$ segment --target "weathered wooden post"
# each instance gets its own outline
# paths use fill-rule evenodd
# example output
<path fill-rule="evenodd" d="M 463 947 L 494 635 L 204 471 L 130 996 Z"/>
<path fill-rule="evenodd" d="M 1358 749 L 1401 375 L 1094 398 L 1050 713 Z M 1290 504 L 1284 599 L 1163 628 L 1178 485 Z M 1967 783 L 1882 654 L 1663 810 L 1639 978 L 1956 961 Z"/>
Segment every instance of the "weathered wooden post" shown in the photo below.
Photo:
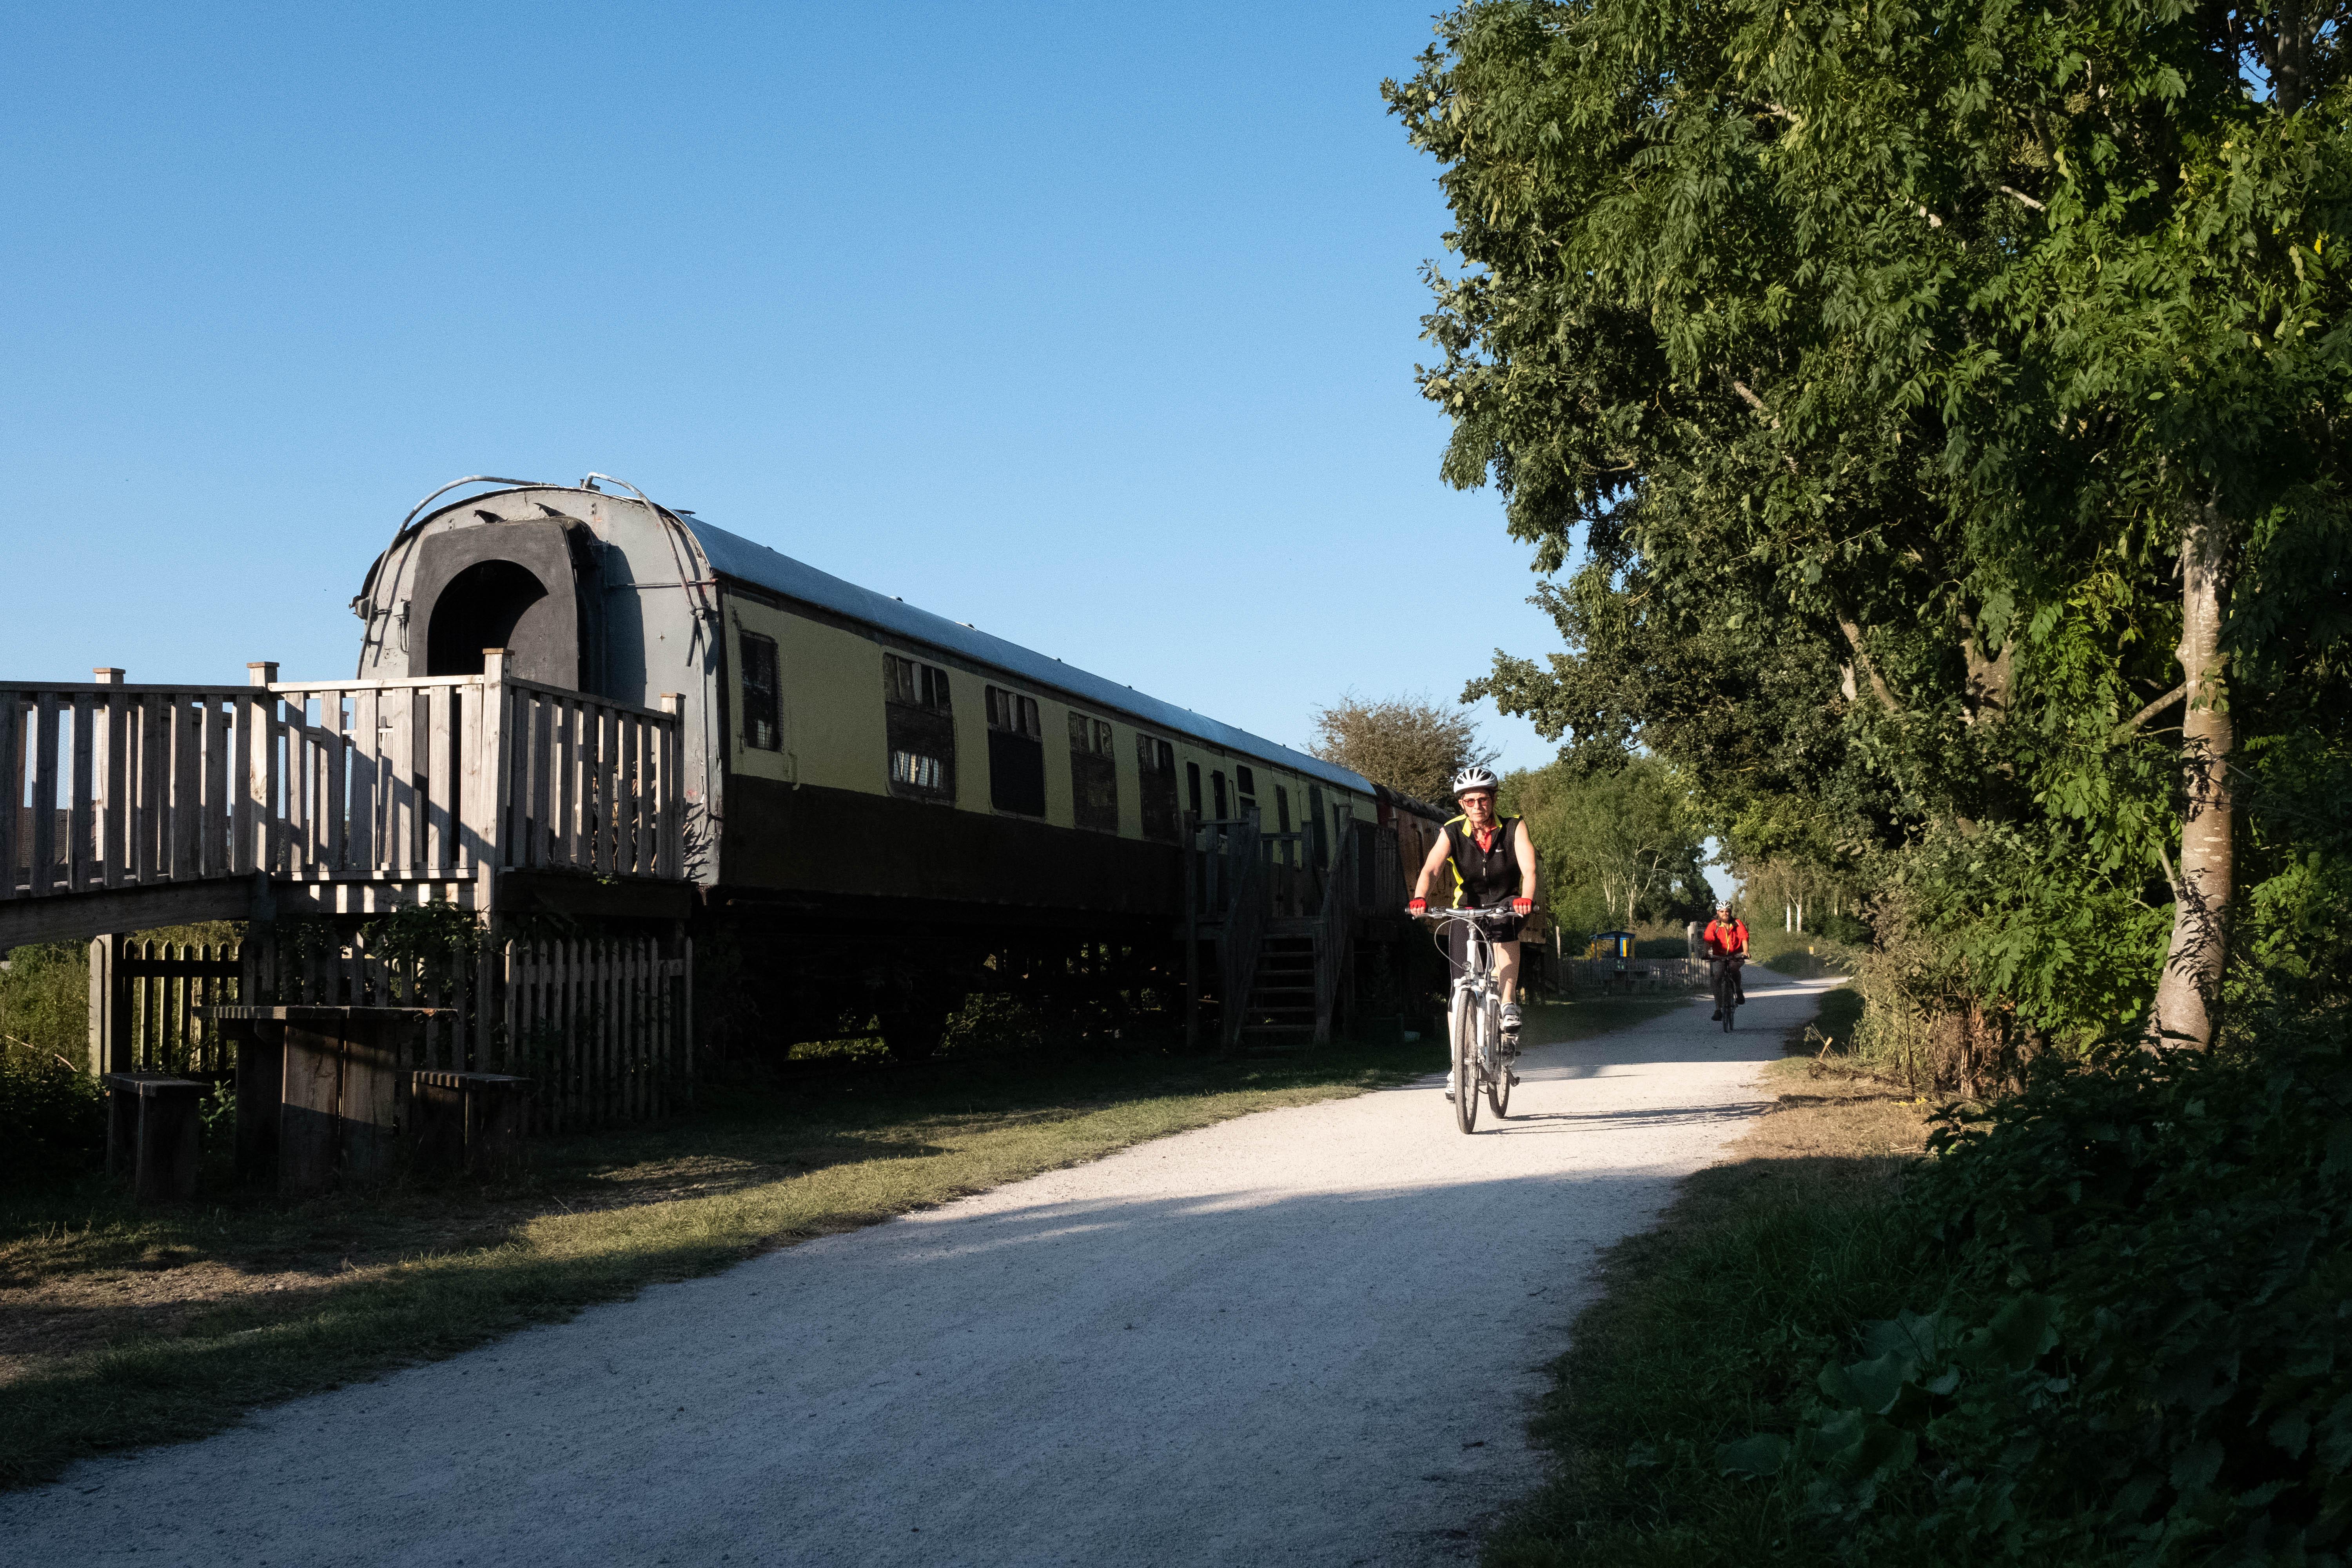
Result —
<path fill-rule="evenodd" d="M 90 1070 L 94 1078 L 133 1069 L 131 1000 L 128 979 L 121 973 L 126 933 L 104 933 L 90 942 L 89 955 L 89 1046 Z"/>
<path fill-rule="evenodd" d="M 1198 1016 L 1198 898 L 1196 863 L 1198 857 L 1199 819 L 1196 813 L 1186 812 L 1183 816 L 1182 852 L 1186 982 L 1185 1042 L 1188 1051 L 1196 1048 Z"/>
<path fill-rule="evenodd" d="M 662 710 L 678 721 L 662 728 L 658 751 L 660 761 L 657 799 L 662 805 L 658 857 L 655 873 L 663 878 L 677 878 L 683 874 L 683 824 L 686 802 L 680 769 L 683 694 L 665 691 L 659 699 Z"/>
<path fill-rule="evenodd" d="M 268 689 L 278 678 L 278 665 L 274 661 L 250 661 L 247 665 L 249 691 L 240 705 L 231 788 L 234 834 L 233 871 L 268 873 L 273 868 L 270 851 L 275 820 L 276 746 L 270 716 L 274 700 Z"/>
<path fill-rule="evenodd" d="M 194 1194 L 199 1153 L 199 1107 L 205 1085 L 165 1073 L 115 1072 L 105 1076 L 108 1109 L 108 1168 L 110 1175 L 130 1174 L 138 1202 L 188 1201 Z"/>

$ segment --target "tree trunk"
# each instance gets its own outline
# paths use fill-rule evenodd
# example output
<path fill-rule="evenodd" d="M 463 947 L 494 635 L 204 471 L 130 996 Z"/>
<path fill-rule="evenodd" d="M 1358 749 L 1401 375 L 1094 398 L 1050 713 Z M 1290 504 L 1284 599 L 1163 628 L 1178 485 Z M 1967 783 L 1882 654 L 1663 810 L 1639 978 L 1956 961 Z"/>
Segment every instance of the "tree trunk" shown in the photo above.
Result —
<path fill-rule="evenodd" d="M 2173 1044 L 2211 1045 L 2227 955 L 2228 916 L 2233 880 L 2233 800 L 2227 772 L 2235 744 L 2220 639 L 2224 573 L 2221 521 L 2216 505 L 2209 503 L 2192 520 L 2182 542 L 2183 625 L 2178 655 L 2188 692 L 2182 753 L 2186 802 L 2179 862 L 2175 880 L 2175 922 L 2154 1006 L 2153 1031 L 2159 1039 Z"/>

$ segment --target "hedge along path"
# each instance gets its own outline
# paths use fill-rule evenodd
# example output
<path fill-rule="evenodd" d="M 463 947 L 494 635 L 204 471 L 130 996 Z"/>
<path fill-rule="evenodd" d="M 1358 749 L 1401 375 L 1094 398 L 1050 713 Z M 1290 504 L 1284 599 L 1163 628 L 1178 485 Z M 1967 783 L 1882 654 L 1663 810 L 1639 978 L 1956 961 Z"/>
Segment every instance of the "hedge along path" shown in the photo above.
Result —
<path fill-rule="evenodd" d="M 287 1215 L 187 1214 L 71 1222 L 56 1211 L 0 1217 L 0 1307 L 19 1321 L 53 1304 L 78 1317 L 102 1300 L 116 1315 L 100 1347 L 0 1357 L 0 1486 L 49 1480 L 75 1459 L 118 1448 L 201 1437 L 236 1422 L 247 1410 L 457 1352 L 656 1283 L 707 1274 L 763 1250 L 858 1227 L 1229 1117 L 1348 1096 L 1411 1079 L 1440 1064 L 1443 1049 L 1426 1043 L 1402 1047 L 1340 1046 L 1274 1063 L 1116 1058 L 1016 1080 L 929 1090 L 894 1105 L 879 1095 L 680 1122 L 569 1147 L 614 1152 L 601 1167 L 538 1194 L 408 1194 L 404 1215 L 371 1232 L 365 1199 L 311 1228 L 362 1233 L 356 1265 L 332 1266 L 341 1233 L 289 1240 Z M 119 1307 L 125 1286 L 146 1286 L 157 1263 L 213 1275 L 230 1293 L 170 1310 Z M 1563 1037 L 1599 1033 L 1679 1004 L 1640 998 L 1581 1004 L 1558 1026 Z M 325 1268 L 287 1269 L 289 1250 L 325 1257 Z"/>

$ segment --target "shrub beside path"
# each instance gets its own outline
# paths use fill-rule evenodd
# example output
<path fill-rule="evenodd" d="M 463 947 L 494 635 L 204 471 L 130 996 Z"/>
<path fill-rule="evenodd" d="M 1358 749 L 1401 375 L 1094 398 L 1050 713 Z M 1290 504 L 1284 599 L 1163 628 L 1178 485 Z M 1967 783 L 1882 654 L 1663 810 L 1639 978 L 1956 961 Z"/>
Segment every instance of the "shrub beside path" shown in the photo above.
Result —
<path fill-rule="evenodd" d="M 1757 1076 L 1830 985 L 1751 972 L 1751 1005 L 1729 1037 L 1709 1023 L 1705 1000 L 1613 1035 L 1529 1051 L 1511 1118 L 1462 1138 L 1430 1082 L 1223 1121 L 861 1231 L 815 1240 L 374 1382 L 280 1405 L 207 1441 L 81 1463 L 58 1484 L 0 1498 L 0 1533 L 25 1562 L 228 1563 L 1429 1563 L 1473 1556 L 1480 1527 L 1542 1475 L 1524 1426 L 1593 1283 L 1593 1254 L 1655 1220 L 1680 1177 L 1708 1162 L 1770 1102 Z"/>

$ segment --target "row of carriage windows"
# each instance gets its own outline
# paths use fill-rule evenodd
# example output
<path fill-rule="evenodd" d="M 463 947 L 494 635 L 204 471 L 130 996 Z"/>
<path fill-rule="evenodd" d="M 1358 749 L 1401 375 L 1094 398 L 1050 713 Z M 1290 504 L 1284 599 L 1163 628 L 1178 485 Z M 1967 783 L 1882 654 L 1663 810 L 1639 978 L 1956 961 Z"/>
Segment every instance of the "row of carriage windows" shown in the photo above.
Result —
<path fill-rule="evenodd" d="M 950 679 L 944 668 L 887 653 L 884 665 L 890 792 L 895 795 L 946 803 L 956 797 L 955 745 Z M 991 805 L 999 810 L 1039 818 L 1045 815 L 1045 763 L 1040 707 L 1035 698 L 989 684 L 985 691 Z M 1116 833 L 1120 800 L 1112 722 L 1073 710 L 1067 715 L 1074 819 L 1078 826 Z M 748 747 L 773 752 L 782 749 L 781 688 L 777 646 L 770 637 L 747 632 L 740 634 L 743 741 Z M 1172 842 L 1179 837 L 1177 762 L 1171 742 L 1140 732 L 1136 737 L 1139 816 L 1145 837 Z M 1212 770 L 1206 799 L 1199 763 L 1185 763 L 1185 803 L 1194 815 L 1212 819 L 1261 816 L 1253 768 L 1234 767 L 1230 799 L 1226 773 Z M 1292 805 L 1286 789 L 1277 784 L 1273 790 L 1278 832 L 1292 832 Z"/>

